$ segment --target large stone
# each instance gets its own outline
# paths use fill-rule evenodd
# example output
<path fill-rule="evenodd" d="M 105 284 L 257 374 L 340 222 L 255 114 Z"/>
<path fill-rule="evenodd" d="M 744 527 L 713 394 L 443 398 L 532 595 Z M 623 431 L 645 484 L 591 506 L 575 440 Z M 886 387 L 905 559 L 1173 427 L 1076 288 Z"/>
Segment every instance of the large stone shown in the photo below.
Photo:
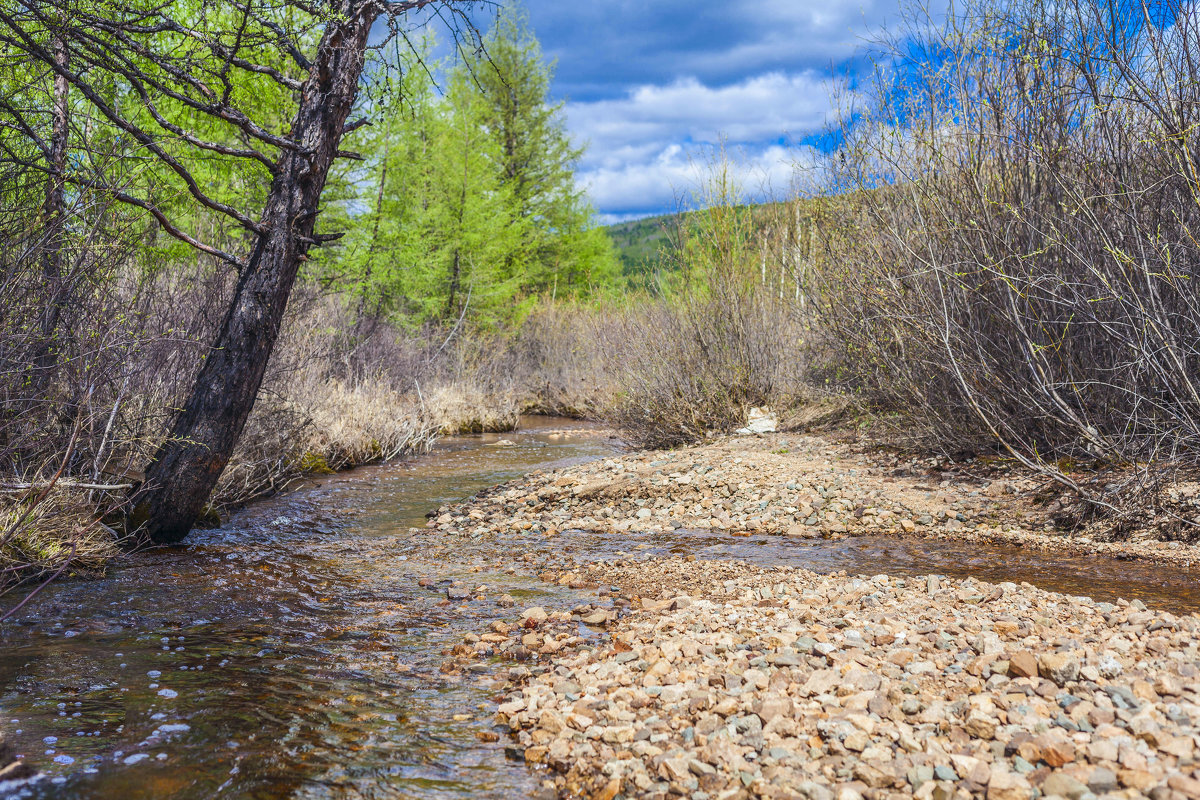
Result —
<path fill-rule="evenodd" d="M 689 763 L 689 759 L 684 755 L 663 759 L 660 769 L 660 775 L 664 778 L 668 780 L 679 782 L 686 780 L 690 776 Z"/>
<path fill-rule="evenodd" d="M 873 789 L 880 789 L 892 786 L 895 780 L 894 776 L 877 765 L 861 761 L 853 767 L 853 777 Z"/>
<path fill-rule="evenodd" d="M 799 795 L 807 800 L 834 800 L 834 795 L 831 789 L 821 784 L 811 781 L 807 781 L 796 785 L 795 790 Z"/>
<path fill-rule="evenodd" d="M 660 658 L 648 669 L 643 679 L 643 686 L 652 686 L 659 685 L 661 678 L 666 675 L 671 671 L 671 663 L 664 658 Z"/>
<path fill-rule="evenodd" d="M 593 796 L 592 800 L 613 800 L 620 792 L 622 784 L 620 778 L 613 778 L 599 791 Z"/>
<path fill-rule="evenodd" d="M 791 716 L 793 707 L 790 698 L 785 695 L 770 693 L 764 695 L 754 710 L 765 725 L 780 716 Z"/>
<path fill-rule="evenodd" d="M 566 724 L 561 714 L 552 709 L 546 709 L 541 712 L 538 721 L 538 727 L 555 735 L 565 729 Z"/>
<path fill-rule="evenodd" d="M 1119 661 L 1110 653 L 1105 653 L 1101 657 L 1097 665 L 1098 672 L 1103 678 L 1112 679 L 1117 677 L 1123 673 L 1123 667 Z"/>
<path fill-rule="evenodd" d="M 1039 737 L 1039 743 L 1041 751 L 1041 759 L 1052 768 L 1060 767 L 1075 760 L 1075 748 L 1070 742 L 1057 738 Z"/>
<path fill-rule="evenodd" d="M 1009 656 L 1009 662 L 1008 675 L 1011 677 L 1033 677 L 1037 675 L 1038 671 L 1038 663 L 1036 657 L 1030 651 L 1019 651 Z"/>
<path fill-rule="evenodd" d="M 1158 778 L 1152 773 L 1146 770 L 1132 769 L 1122 769 L 1118 771 L 1118 780 L 1122 786 L 1142 792 L 1147 792 L 1158 784 Z"/>
<path fill-rule="evenodd" d="M 1072 800 L 1078 800 L 1090 790 L 1085 784 L 1061 772 L 1054 772 L 1046 778 L 1041 787 L 1044 796 L 1057 795 Z"/>
<path fill-rule="evenodd" d="M 1169 788 L 1181 793 L 1194 800 L 1200 797 L 1200 781 L 1180 773 L 1175 773 L 1168 777 L 1167 784 Z"/>
<path fill-rule="evenodd" d="M 762 434 L 776 432 L 779 422 L 778 417 L 767 407 L 759 408 L 750 408 L 746 427 L 737 429 L 736 433 L 744 435 L 751 434 Z"/>
<path fill-rule="evenodd" d="M 1033 788 L 1025 777 L 1017 773 L 1008 771 L 1002 768 L 995 768 L 991 773 L 986 795 L 987 800 L 1029 800 L 1034 794 Z"/>
<path fill-rule="evenodd" d="M 1039 660 L 1039 674 L 1060 686 L 1076 680 L 1079 675 L 1080 664 L 1072 653 L 1049 653 L 1041 656 Z"/>
<path fill-rule="evenodd" d="M 1094 793 L 1100 795 L 1115 791 L 1119 788 L 1119 782 L 1117 776 L 1112 770 L 1102 767 L 1096 767 L 1090 774 L 1087 781 L 1088 788 Z"/>
<path fill-rule="evenodd" d="M 523 622 L 531 622 L 535 624 L 539 624 L 543 622 L 548 618 L 548 614 L 543 607 L 532 607 L 527 609 L 522 613 L 521 618 Z"/>
<path fill-rule="evenodd" d="M 965 729 L 968 734 L 976 738 L 986 740 L 990 740 L 994 738 L 998 722 L 979 712 L 972 712 L 966 721 L 965 725 Z"/>

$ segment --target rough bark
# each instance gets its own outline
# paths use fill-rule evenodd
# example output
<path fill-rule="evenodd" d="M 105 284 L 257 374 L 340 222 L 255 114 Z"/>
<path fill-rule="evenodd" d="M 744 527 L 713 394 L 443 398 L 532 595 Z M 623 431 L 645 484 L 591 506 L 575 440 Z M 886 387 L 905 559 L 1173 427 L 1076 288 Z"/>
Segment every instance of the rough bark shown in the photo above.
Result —
<path fill-rule="evenodd" d="M 362 0 L 343 0 L 326 28 L 301 94 L 290 137 L 301 147 L 283 150 L 262 218 L 264 232 L 259 235 L 237 285 L 235 297 L 215 343 L 206 356 L 189 398 L 175 419 L 169 435 L 146 472 L 146 481 L 130 521 L 154 542 L 169 543 L 181 540 L 199 517 L 233 451 L 253 407 L 269 360 L 298 268 L 312 244 L 320 197 L 354 102 L 363 67 L 370 28 L 379 11 L 376 4 Z"/>

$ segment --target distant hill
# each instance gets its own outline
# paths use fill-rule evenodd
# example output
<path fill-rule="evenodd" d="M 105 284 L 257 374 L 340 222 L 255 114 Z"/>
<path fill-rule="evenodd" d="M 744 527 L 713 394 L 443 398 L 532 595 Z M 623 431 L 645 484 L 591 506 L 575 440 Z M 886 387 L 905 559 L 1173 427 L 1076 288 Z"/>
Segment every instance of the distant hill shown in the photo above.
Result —
<path fill-rule="evenodd" d="M 675 222 L 676 214 L 669 214 L 629 221 L 608 226 L 606 230 L 616 247 L 624 276 L 633 284 L 643 284 L 663 265 L 662 249 L 668 245 L 667 228 Z"/>
<path fill-rule="evenodd" d="M 656 272 L 669 267 L 663 251 L 670 243 L 668 231 L 678 224 L 679 214 L 667 214 L 614 224 L 605 228 L 616 247 L 624 276 L 631 286 L 646 286 Z M 764 203 L 750 206 L 755 223 L 760 226 L 772 224 L 771 220 L 784 208 L 778 203 Z M 685 217 L 698 211 L 683 212 Z"/>

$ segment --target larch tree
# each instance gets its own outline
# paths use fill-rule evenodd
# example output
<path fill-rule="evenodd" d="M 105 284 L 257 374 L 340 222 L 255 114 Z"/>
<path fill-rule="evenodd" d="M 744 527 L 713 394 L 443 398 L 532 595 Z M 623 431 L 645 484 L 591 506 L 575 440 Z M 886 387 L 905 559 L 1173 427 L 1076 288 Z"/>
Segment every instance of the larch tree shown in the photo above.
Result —
<path fill-rule="evenodd" d="M 464 10 L 476 0 L 180 0 L 164 3 L 135 0 L 0 0 L 0 46 L 52 71 L 55 85 L 110 132 L 127 157 L 143 165 L 142 179 L 113 180 L 100 170 L 64 169 L 51 139 L 23 167 L 48 174 L 48 184 L 69 191 L 103 192 L 152 216 L 163 233 L 237 272 L 236 286 L 217 336 L 205 354 L 193 384 L 147 470 L 130 515 L 131 525 L 154 542 L 177 542 L 190 531 L 230 457 L 257 397 L 297 272 L 312 248 L 337 237 L 317 232 L 322 193 L 335 159 L 355 155 L 342 150 L 343 139 L 369 120 L 350 121 L 371 50 L 437 16 L 448 20 L 456 32 L 471 29 Z M 37 137 L 43 111 L 12 107 L 4 110 L 9 124 Z M 196 176 L 215 162 L 240 178 L 214 190 Z M 195 221 L 196 211 L 221 220 L 222 235 L 214 241 Z M 59 200 L 49 196 L 46 207 L 52 212 Z"/>
<path fill-rule="evenodd" d="M 522 271 L 527 291 L 573 294 L 610 279 L 616 271 L 616 261 L 607 236 L 593 224 L 593 211 L 576 181 L 575 168 L 585 149 L 572 143 L 566 127 L 563 102 L 553 102 L 550 95 L 554 64 L 547 63 L 522 9 L 504 9 L 487 38 L 482 55 L 464 51 L 461 72 L 468 74 L 478 83 L 484 122 L 499 147 L 499 169 L 504 187 L 510 193 L 517 215 L 534 233 L 521 252 L 513 252 L 508 258 L 526 262 L 518 268 L 510 265 L 510 272 Z"/>

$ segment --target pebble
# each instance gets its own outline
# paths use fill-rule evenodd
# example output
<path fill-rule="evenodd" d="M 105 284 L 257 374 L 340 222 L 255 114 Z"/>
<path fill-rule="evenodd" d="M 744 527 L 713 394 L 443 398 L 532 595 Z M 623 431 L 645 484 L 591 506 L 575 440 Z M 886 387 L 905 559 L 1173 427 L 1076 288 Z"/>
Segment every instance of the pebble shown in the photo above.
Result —
<path fill-rule="evenodd" d="M 978 581 L 941 578 L 938 597 L 932 600 L 923 581 L 819 575 L 800 569 L 670 558 L 578 566 L 573 574 L 595 585 L 614 585 L 643 601 L 610 621 L 602 644 L 584 640 L 545 657 L 542 671 L 521 676 L 497 711 L 496 723 L 507 726 L 527 762 L 548 768 L 559 795 L 590 797 L 617 787 L 613 796 L 649 798 L 662 796 L 880 798 L 893 791 L 928 799 L 1032 800 L 1038 796 L 1085 800 L 1094 797 L 1184 800 L 1199 782 L 1194 743 L 1200 734 L 1200 655 L 1195 640 L 1200 618 L 1134 610 L 1131 604 L 1102 615 L 1092 602 L 1011 584 L 990 604 L 965 603 L 962 599 L 994 588 Z M 1086 677 L 1108 659 L 1121 664 L 1120 683 Z M 521 617 L 557 620 L 554 610 L 540 607 Z"/>

